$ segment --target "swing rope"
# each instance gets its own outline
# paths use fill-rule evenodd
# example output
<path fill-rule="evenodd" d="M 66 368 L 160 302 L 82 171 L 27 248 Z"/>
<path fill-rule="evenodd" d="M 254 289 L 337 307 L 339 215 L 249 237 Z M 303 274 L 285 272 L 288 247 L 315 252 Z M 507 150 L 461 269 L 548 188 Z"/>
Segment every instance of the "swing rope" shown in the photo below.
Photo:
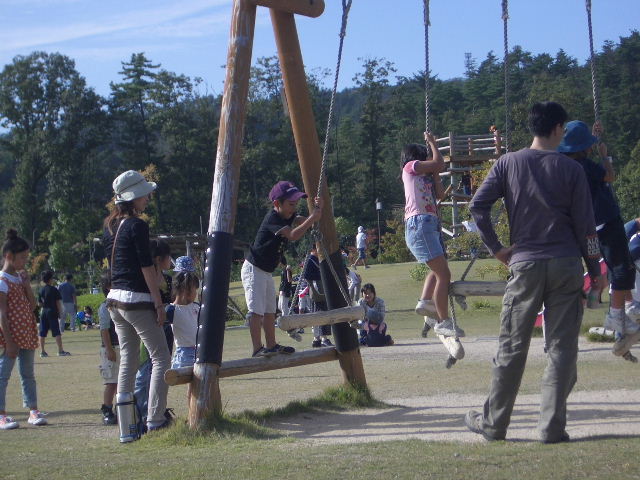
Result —
<path fill-rule="evenodd" d="M 510 136 L 509 132 L 510 118 L 509 89 L 509 55 L 508 32 L 508 21 L 509 17 L 508 10 L 508 0 L 502 0 L 503 39 L 504 49 L 503 67 L 504 71 L 504 103 L 505 113 L 504 136 L 504 140 L 505 152 L 509 152 L 510 148 Z"/>
<path fill-rule="evenodd" d="M 586 0 L 586 6 L 588 26 L 588 30 L 590 54 L 590 64 L 592 89 L 594 108 L 594 114 L 596 122 L 600 122 L 600 103 L 599 94 L 596 76 L 595 63 L 595 56 L 593 44 L 592 19 L 592 4 L 591 0 Z"/>
<path fill-rule="evenodd" d="M 430 133 L 430 109 L 431 105 L 429 81 L 430 70 L 429 59 L 430 61 L 429 44 L 430 11 L 429 0 L 423 0 L 423 11 L 424 33 L 425 55 L 425 71 L 424 75 L 425 87 L 425 131 Z"/>
<path fill-rule="evenodd" d="M 321 197 L 326 176 L 328 147 L 334 112 L 335 98 L 336 98 L 341 65 L 343 48 L 352 0 L 342 0 L 342 14 L 339 45 L 332 91 L 331 95 L 326 129 L 322 155 L 321 168 L 319 177 L 316 197 Z M 351 306 L 351 299 L 331 261 L 323 240 L 322 234 L 315 223 L 311 234 L 317 244 L 319 245 L 320 253 L 327 262 L 335 282 L 338 286 L 347 304 Z M 298 302 L 300 292 L 306 272 L 309 261 L 309 255 L 306 255 L 301 275 L 296 288 L 291 308 L 292 310 Z"/>

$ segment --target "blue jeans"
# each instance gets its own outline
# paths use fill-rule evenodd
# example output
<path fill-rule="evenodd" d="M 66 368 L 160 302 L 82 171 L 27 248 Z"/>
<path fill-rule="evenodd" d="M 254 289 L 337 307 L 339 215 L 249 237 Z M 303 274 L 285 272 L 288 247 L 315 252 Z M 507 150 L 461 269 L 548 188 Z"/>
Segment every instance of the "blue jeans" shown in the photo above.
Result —
<path fill-rule="evenodd" d="M 36 384 L 34 372 L 34 364 L 35 350 L 19 349 L 18 354 L 18 366 L 21 379 L 23 399 L 23 406 L 26 408 L 35 408 L 37 405 L 37 399 Z M 10 358 L 4 353 L 0 357 L 0 411 L 6 411 L 6 390 L 16 359 Z"/>
<path fill-rule="evenodd" d="M 134 394 L 137 406 L 140 411 L 141 418 L 146 420 L 148 408 L 148 402 L 151 379 L 152 365 L 151 359 L 149 359 L 140 365 L 135 378 L 135 385 Z"/>

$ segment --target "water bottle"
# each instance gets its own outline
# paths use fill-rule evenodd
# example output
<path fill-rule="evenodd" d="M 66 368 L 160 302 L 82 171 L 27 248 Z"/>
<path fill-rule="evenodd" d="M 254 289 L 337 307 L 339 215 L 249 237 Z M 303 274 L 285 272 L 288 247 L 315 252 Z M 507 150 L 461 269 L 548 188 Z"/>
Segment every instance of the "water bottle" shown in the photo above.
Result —
<path fill-rule="evenodd" d="M 137 440 L 139 436 L 135 411 L 135 402 L 133 392 L 118 392 L 116 399 L 117 403 L 116 403 L 118 422 L 120 432 L 119 443 L 127 443 Z"/>
<path fill-rule="evenodd" d="M 597 309 L 599 306 L 599 293 L 596 289 L 590 288 L 587 293 L 587 308 L 592 309 Z"/>

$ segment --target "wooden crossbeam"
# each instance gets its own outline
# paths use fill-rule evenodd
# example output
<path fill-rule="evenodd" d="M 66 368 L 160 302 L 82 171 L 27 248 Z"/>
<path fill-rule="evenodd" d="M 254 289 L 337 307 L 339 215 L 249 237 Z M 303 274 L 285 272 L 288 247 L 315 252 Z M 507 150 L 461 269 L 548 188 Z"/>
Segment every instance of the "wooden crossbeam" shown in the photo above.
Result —
<path fill-rule="evenodd" d="M 355 306 L 351 307 L 347 307 L 326 311 L 320 311 L 312 313 L 281 316 L 277 322 L 281 330 L 288 331 L 294 329 L 325 325 L 330 325 L 338 323 L 355 321 L 364 318 L 365 314 L 365 310 L 363 306 Z"/>
<path fill-rule="evenodd" d="M 337 360 L 339 356 L 335 347 L 330 347 L 297 352 L 290 354 L 277 354 L 271 357 L 255 357 L 223 362 L 218 371 L 218 378 L 232 377 L 242 375 L 287 368 Z M 193 377 L 193 366 L 170 369 L 165 372 L 165 381 L 168 385 L 172 386 L 190 383 Z"/>
<path fill-rule="evenodd" d="M 249 0 L 257 6 L 262 6 L 289 13 L 301 15 L 314 18 L 319 17 L 324 12 L 325 6 L 324 0 Z"/>
<path fill-rule="evenodd" d="M 504 295 L 506 287 L 506 282 L 498 281 L 494 282 L 472 281 L 455 281 L 450 284 L 450 294 L 464 296 L 500 296 Z"/>

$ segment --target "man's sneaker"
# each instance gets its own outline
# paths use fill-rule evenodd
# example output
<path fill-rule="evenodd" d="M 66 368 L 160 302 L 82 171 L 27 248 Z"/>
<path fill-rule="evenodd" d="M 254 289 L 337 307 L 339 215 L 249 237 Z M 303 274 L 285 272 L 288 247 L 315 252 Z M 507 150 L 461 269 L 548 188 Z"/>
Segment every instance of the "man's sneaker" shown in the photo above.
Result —
<path fill-rule="evenodd" d="M 48 357 L 48 353 L 46 351 L 42 351 L 40 354 L 40 358 L 44 358 Z"/>
<path fill-rule="evenodd" d="M 312 341 L 312 348 L 318 348 L 322 347 L 322 341 L 319 339 L 317 338 Z"/>
<path fill-rule="evenodd" d="M 38 426 L 42 426 L 47 424 L 47 421 L 45 417 L 46 414 L 43 413 L 37 410 L 32 410 L 30 413 L 28 420 L 28 423 L 32 425 Z"/>
<path fill-rule="evenodd" d="M 330 339 L 326 338 L 322 339 L 321 344 L 323 347 L 330 347 L 334 346 Z"/>
<path fill-rule="evenodd" d="M 15 429 L 19 427 L 18 421 L 14 421 L 12 417 L 5 415 L 0 415 L 0 430 L 6 430 Z"/>
<path fill-rule="evenodd" d="M 627 316 L 628 317 L 633 321 L 638 323 L 639 321 L 640 323 L 640 303 L 635 301 L 625 308 L 625 312 Z"/>
<path fill-rule="evenodd" d="M 117 424 L 117 418 L 113 411 L 112 406 L 107 406 L 103 404 L 101 407 L 101 411 L 103 416 L 103 424 L 106 425 L 113 425 Z"/>
<path fill-rule="evenodd" d="M 172 422 L 168 420 L 164 420 L 160 425 L 154 426 L 147 425 L 147 432 L 153 432 L 161 430 L 167 428 L 171 426 Z"/>
<path fill-rule="evenodd" d="M 419 315 L 424 316 L 429 316 L 433 317 L 438 315 L 435 305 L 433 301 L 429 299 L 425 300 L 421 299 L 418 302 L 415 308 L 415 312 Z"/>
<path fill-rule="evenodd" d="M 297 329 L 292 329 L 287 332 L 289 336 L 293 339 L 298 342 L 300 342 L 302 341 L 302 337 L 300 333 Z"/>
<path fill-rule="evenodd" d="M 428 316 L 426 318 L 425 316 L 424 324 L 422 329 L 421 334 L 423 338 L 427 338 L 428 332 L 436 325 L 437 321 L 433 318 L 432 318 Z"/>
<path fill-rule="evenodd" d="M 565 431 L 561 434 L 561 436 L 555 439 L 541 439 L 542 444 L 554 444 L 559 443 L 570 442 L 570 438 L 569 434 Z"/>
<path fill-rule="evenodd" d="M 462 329 L 456 325 L 455 328 L 451 319 L 445 319 L 434 326 L 434 332 L 438 335 L 459 337 L 463 337 L 466 335 L 463 329 Z"/>
<path fill-rule="evenodd" d="M 483 417 L 482 413 L 474 410 L 469 410 L 464 418 L 464 422 L 468 429 L 473 432 L 481 435 L 488 441 L 504 440 L 504 437 L 500 438 L 494 437 L 485 432 L 482 426 L 483 421 Z"/>
<path fill-rule="evenodd" d="M 283 346 L 275 343 L 274 347 L 273 347 L 269 349 L 265 349 L 265 356 L 271 356 L 277 354 L 291 354 L 295 352 L 295 348 L 288 346 Z"/>
<path fill-rule="evenodd" d="M 623 314 L 618 315 L 614 315 L 610 312 L 608 312 L 605 318 L 604 327 L 608 329 L 613 330 L 622 334 L 626 334 L 625 327 L 625 315 Z"/>
<path fill-rule="evenodd" d="M 71 353 L 70 353 L 66 351 L 63 350 L 58 352 L 58 356 L 71 356 Z"/>

